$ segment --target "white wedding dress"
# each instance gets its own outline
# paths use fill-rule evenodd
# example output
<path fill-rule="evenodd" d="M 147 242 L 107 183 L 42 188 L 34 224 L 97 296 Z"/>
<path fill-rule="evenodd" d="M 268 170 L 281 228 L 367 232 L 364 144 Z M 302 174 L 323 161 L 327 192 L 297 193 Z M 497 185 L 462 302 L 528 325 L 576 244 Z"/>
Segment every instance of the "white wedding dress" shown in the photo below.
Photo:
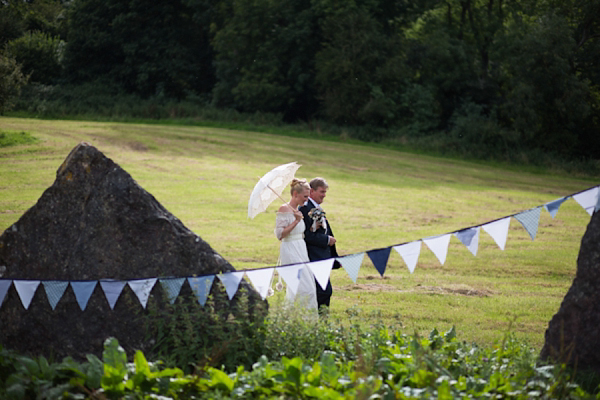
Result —
<path fill-rule="evenodd" d="M 294 264 L 306 262 L 310 261 L 308 255 L 304 238 L 305 225 L 302 219 L 285 238 L 281 239 L 281 235 L 284 228 L 294 222 L 295 218 L 293 212 L 277 212 L 276 219 L 275 236 L 281 240 L 279 261 L 278 265 Z M 318 308 L 314 275 L 306 265 L 299 272 L 299 284 L 295 294 L 287 285 L 286 294 L 286 299 L 290 304 L 295 303 L 305 308 L 317 310 Z"/>

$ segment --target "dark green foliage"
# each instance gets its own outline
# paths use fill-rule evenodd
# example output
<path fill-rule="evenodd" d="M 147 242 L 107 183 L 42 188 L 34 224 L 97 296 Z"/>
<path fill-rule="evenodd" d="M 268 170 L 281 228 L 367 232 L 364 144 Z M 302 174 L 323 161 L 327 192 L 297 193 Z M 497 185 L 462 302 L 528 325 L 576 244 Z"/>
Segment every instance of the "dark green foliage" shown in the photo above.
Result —
<path fill-rule="evenodd" d="M 28 77 L 23 74 L 21 67 L 14 58 L 0 54 L 0 116 L 13 107 L 15 101 L 20 94 L 22 86 L 27 83 Z"/>
<path fill-rule="evenodd" d="M 64 46 L 64 42 L 57 37 L 52 37 L 44 33 L 37 31 L 29 32 L 17 39 L 11 41 L 6 44 L 6 53 L 16 59 L 24 73 L 30 76 L 30 82 L 46 84 L 52 84 L 57 82 L 61 75 L 61 63 Z"/>

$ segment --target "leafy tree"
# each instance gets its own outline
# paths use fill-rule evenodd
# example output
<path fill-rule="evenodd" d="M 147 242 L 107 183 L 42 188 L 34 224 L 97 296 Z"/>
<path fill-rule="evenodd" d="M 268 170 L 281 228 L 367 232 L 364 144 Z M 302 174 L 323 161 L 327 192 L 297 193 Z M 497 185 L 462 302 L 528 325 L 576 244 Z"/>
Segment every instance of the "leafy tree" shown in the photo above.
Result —
<path fill-rule="evenodd" d="M 14 58 L 13 58 L 0 54 L 0 114 L 2 114 L 6 111 L 10 110 L 14 104 L 14 100 L 20 95 L 21 87 L 27 83 L 28 77 L 23 74 L 19 65 Z"/>
<path fill-rule="evenodd" d="M 53 84 L 61 75 L 61 61 L 64 44 L 58 37 L 53 37 L 41 32 L 38 31 L 34 32 L 29 32 L 23 36 L 10 42 L 6 46 L 7 53 L 12 55 L 22 66 L 22 71 L 30 76 L 30 81 L 46 84 Z"/>
<path fill-rule="evenodd" d="M 212 66 L 204 59 L 205 53 L 199 50 L 208 45 L 207 27 L 198 26 L 192 19 L 193 10 L 181 1 L 171 1 L 165 0 L 153 2 L 138 1 L 124 2 L 117 0 L 100 1 L 96 0 L 82 0 L 75 3 L 70 18 L 69 40 L 66 48 L 65 63 L 69 80 L 74 83 L 92 82 L 98 79 L 109 82 L 129 92 L 145 96 L 162 96 L 172 98 L 182 98 L 189 94 L 206 92 L 213 86 Z"/>

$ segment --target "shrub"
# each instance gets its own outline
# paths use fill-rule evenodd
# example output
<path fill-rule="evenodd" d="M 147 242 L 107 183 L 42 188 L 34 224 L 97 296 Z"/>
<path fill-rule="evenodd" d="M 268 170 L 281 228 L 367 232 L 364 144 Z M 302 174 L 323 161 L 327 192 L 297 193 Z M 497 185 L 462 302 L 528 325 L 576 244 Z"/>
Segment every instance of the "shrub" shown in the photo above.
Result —
<path fill-rule="evenodd" d="M 0 115 L 4 114 L 4 112 L 10 110 L 14 104 L 16 98 L 20 95 L 21 87 L 27 83 L 28 79 L 22 72 L 20 66 L 14 58 L 0 54 Z"/>
<path fill-rule="evenodd" d="M 40 32 L 28 32 L 27 34 L 6 44 L 6 51 L 20 63 L 24 72 L 31 75 L 31 81 L 46 84 L 55 83 L 61 75 L 61 63 L 64 46 L 64 42 L 57 37 L 53 37 L 47 34 Z"/>

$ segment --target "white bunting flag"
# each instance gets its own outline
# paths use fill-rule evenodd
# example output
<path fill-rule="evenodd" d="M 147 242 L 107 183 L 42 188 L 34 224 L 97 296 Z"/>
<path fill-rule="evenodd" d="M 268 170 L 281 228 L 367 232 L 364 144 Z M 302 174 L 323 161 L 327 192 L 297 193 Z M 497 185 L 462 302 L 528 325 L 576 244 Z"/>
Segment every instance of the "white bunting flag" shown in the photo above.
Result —
<path fill-rule="evenodd" d="M 468 228 L 454 233 L 457 238 L 464 244 L 471 253 L 475 256 L 477 255 L 479 241 L 480 227 L 475 227 L 471 228 Z"/>
<path fill-rule="evenodd" d="M 565 196 L 565 197 L 560 198 L 545 204 L 544 207 L 550 214 L 552 218 L 554 218 L 563 202 L 567 200 L 569 196 Z"/>
<path fill-rule="evenodd" d="M 72 288 L 76 298 L 81 310 L 84 311 L 91 296 L 97 284 L 97 281 L 71 281 L 70 284 Z"/>
<path fill-rule="evenodd" d="M 48 300 L 51 306 L 52 310 L 54 310 L 57 304 L 62 297 L 69 283 L 68 281 L 42 281 Z"/>
<path fill-rule="evenodd" d="M 420 240 L 396 246 L 393 247 L 400 255 L 408 268 L 411 274 L 414 272 L 418 259 L 420 255 L 421 247 L 422 242 Z"/>
<path fill-rule="evenodd" d="M 12 282 L 12 280 L 8 280 L 0 279 L 0 306 L 1 306 L 8 291 Z"/>
<path fill-rule="evenodd" d="M 181 290 L 182 286 L 185 281 L 185 278 L 160 278 L 159 281 L 166 293 L 169 300 L 170 304 L 174 304 Z"/>
<path fill-rule="evenodd" d="M 14 280 L 13 283 L 21 300 L 23 305 L 26 310 L 29 308 L 31 301 L 40 283 L 39 279 L 35 281 L 27 280 Z"/>
<path fill-rule="evenodd" d="M 300 264 L 294 265 L 284 267 L 280 267 L 276 268 L 277 271 L 286 283 L 293 294 L 295 295 L 299 284 L 299 276 L 302 268 L 306 268 L 304 264 Z"/>
<path fill-rule="evenodd" d="M 451 234 L 446 234 L 438 236 L 423 239 L 423 241 L 427 246 L 434 254 L 442 265 L 444 264 L 446 259 L 448 247 L 451 236 Z"/>
<path fill-rule="evenodd" d="M 524 211 L 518 214 L 514 215 L 514 218 L 518 220 L 523 226 L 526 230 L 530 236 L 533 241 L 537 233 L 541 211 L 541 207 L 536 207 L 529 210 Z"/>
<path fill-rule="evenodd" d="M 486 232 L 490 235 L 501 250 L 505 249 L 508 233 L 510 222 L 510 216 L 505 218 L 488 223 L 481 226 L 485 232 Z"/>
<path fill-rule="evenodd" d="M 198 301 L 200 305 L 204 306 L 211 289 L 214 279 L 215 275 L 210 275 L 208 276 L 196 277 L 192 277 L 188 278 L 188 282 L 192 290 L 196 296 Z"/>
<path fill-rule="evenodd" d="M 263 300 L 267 297 L 271 282 L 274 272 L 275 268 L 267 268 L 265 269 L 247 270 L 246 275 L 255 288 L 259 293 Z"/>
<path fill-rule="evenodd" d="M 365 253 L 364 252 L 358 253 L 336 258 L 336 260 L 340 263 L 354 283 L 356 283 L 359 271 L 364 258 Z"/>
<path fill-rule="evenodd" d="M 113 280 L 109 281 L 100 281 L 100 284 L 105 294 L 107 300 L 111 309 L 113 309 L 123 289 L 127 282 L 122 281 L 118 281 Z"/>
<path fill-rule="evenodd" d="M 598 196 L 599 188 L 595 187 L 582 192 L 581 192 L 572 196 L 574 200 L 587 211 L 589 215 L 592 215 L 595 209 L 595 207 L 598 201 Z"/>
<path fill-rule="evenodd" d="M 156 283 L 157 278 L 152 278 L 148 279 L 131 280 L 127 282 L 129 286 L 138 298 L 143 308 L 146 308 L 147 302 L 149 298 L 151 291 Z"/>
<path fill-rule="evenodd" d="M 326 290 L 329 281 L 330 275 L 335 259 L 331 258 L 331 259 L 322 260 L 309 263 L 307 265 L 314 275 L 316 280 L 320 285 L 323 290 Z"/>
<path fill-rule="evenodd" d="M 218 277 L 225 287 L 229 300 L 233 298 L 237 291 L 244 274 L 244 271 L 240 271 L 238 272 L 229 272 L 222 274 L 215 275 Z"/>

